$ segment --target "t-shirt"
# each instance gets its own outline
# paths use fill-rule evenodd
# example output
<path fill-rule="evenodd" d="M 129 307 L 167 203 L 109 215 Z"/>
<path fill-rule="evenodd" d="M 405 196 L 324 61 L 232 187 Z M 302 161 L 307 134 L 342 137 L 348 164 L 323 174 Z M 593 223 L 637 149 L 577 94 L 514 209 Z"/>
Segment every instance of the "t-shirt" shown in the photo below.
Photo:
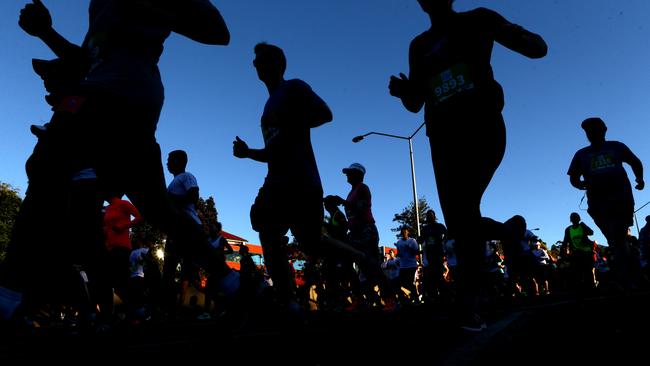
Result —
<path fill-rule="evenodd" d="M 321 182 L 311 141 L 310 129 L 317 126 L 311 117 L 313 110 L 320 107 L 325 103 L 311 88 L 307 83 L 298 79 L 283 81 L 281 86 L 272 92 L 264 107 L 264 111 L 261 120 L 261 127 L 266 151 L 268 155 L 268 171 L 265 181 L 267 187 L 286 189 L 288 187 L 312 188 L 322 190 Z"/>
<path fill-rule="evenodd" d="M 91 67 L 85 82 L 89 84 L 99 85 L 121 96 L 128 98 L 133 101 L 150 104 L 152 108 L 162 109 L 164 90 L 157 64 L 162 53 L 164 42 L 171 32 L 170 28 L 155 24 L 151 19 L 134 14 L 134 8 L 129 5 L 130 1 L 110 0 L 91 0 L 89 7 L 89 29 L 83 42 L 83 47 L 89 51 L 91 58 Z"/>
<path fill-rule="evenodd" d="M 186 194 L 190 189 L 195 187 L 198 188 L 198 184 L 196 179 L 191 173 L 187 172 L 183 172 L 183 173 L 176 175 L 168 187 L 168 192 L 169 194 L 181 196 Z M 194 203 L 187 203 L 182 207 L 178 207 L 189 215 L 199 224 L 201 224 L 201 222 L 196 211 Z"/>
<path fill-rule="evenodd" d="M 389 280 L 391 280 L 395 279 L 399 277 L 400 269 L 400 263 L 398 258 L 391 258 L 384 261 L 381 265 L 382 270 L 383 268 L 384 273 Z"/>
<path fill-rule="evenodd" d="M 140 220 L 141 216 L 139 212 L 131 202 L 124 200 L 113 200 L 106 208 L 103 221 L 103 226 L 106 242 L 106 246 L 110 249 L 117 247 L 124 247 L 130 249 L 132 248 L 130 237 L 130 228 L 132 224 Z M 134 216 L 134 220 L 130 219 Z"/>
<path fill-rule="evenodd" d="M 348 220 L 348 224 L 350 231 L 356 231 L 364 227 L 369 224 L 374 224 L 375 220 L 372 213 L 372 199 L 369 187 L 365 183 L 360 183 L 353 187 L 346 198 L 345 211 Z"/>
<path fill-rule="evenodd" d="M 433 263 L 440 264 L 444 256 L 444 240 L 447 230 L 445 226 L 438 222 L 433 222 L 425 225 L 422 229 L 422 234 L 424 249 L 424 254 L 423 262 L 427 265 Z"/>
<path fill-rule="evenodd" d="M 418 255 L 419 248 L 418 244 L 414 238 L 409 238 L 405 240 L 401 238 L 395 245 L 398 251 L 397 255 L 399 258 L 400 268 L 416 268 L 418 265 L 416 257 L 417 253 Z"/>
<path fill-rule="evenodd" d="M 572 225 L 567 228 L 567 233 L 569 237 L 571 248 L 575 251 L 589 252 L 593 252 L 594 248 L 594 245 L 592 241 L 588 239 L 588 235 L 586 230 L 590 230 L 581 222 L 576 228 Z"/>
<path fill-rule="evenodd" d="M 536 264 L 542 265 L 546 265 L 549 264 L 550 258 L 547 251 L 542 248 L 538 248 L 533 250 L 532 253 L 536 261 Z"/>
<path fill-rule="evenodd" d="M 450 101 L 470 97 L 477 101 L 493 105 L 495 111 L 501 111 L 504 103 L 503 92 L 499 84 L 494 79 L 493 72 L 490 62 L 494 41 L 499 41 L 499 30 L 510 23 L 496 12 L 482 7 L 471 11 L 454 13 L 443 30 L 428 30 L 417 36 L 411 43 L 409 52 L 410 70 L 410 79 L 416 82 L 420 92 L 425 98 L 425 117 L 428 122 L 440 108 L 448 105 Z M 462 103 L 456 107 L 467 107 Z"/>
<path fill-rule="evenodd" d="M 632 192 L 631 185 L 622 163 L 635 159 L 634 155 L 626 145 L 617 141 L 605 141 L 602 145 L 597 148 L 593 146 L 587 146 L 577 151 L 572 160 L 567 174 L 573 176 L 583 176 L 587 186 L 587 195 L 589 199 L 609 196 L 613 194 L 623 195 L 627 198 L 632 199 Z"/>
<path fill-rule="evenodd" d="M 130 258 L 129 257 L 130 263 L 131 277 L 141 277 L 141 278 L 145 277 L 144 267 L 145 257 L 149 253 L 149 248 L 139 248 L 131 251 Z"/>
<path fill-rule="evenodd" d="M 446 227 L 442 224 L 437 222 L 433 222 L 425 225 L 422 229 L 422 236 L 424 240 L 424 246 L 433 246 L 437 247 L 442 248 L 444 238 L 447 232 Z"/>

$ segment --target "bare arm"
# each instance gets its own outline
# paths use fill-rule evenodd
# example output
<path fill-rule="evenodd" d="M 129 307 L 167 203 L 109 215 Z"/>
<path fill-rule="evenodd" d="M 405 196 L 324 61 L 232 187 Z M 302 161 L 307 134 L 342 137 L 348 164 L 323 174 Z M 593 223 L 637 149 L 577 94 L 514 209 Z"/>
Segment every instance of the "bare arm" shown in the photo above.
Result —
<path fill-rule="evenodd" d="M 484 10 L 490 12 L 492 17 L 494 17 L 497 24 L 495 31 L 495 40 L 502 45 L 512 50 L 530 58 L 536 59 L 546 56 L 548 49 L 547 45 L 542 37 L 525 29 L 518 25 L 511 23 L 497 13 L 486 9 Z"/>
<path fill-rule="evenodd" d="M 391 76 L 389 86 L 390 94 L 400 99 L 405 109 L 413 113 L 418 113 L 424 105 L 425 100 L 418 86 L 419 80 L 419 72 L 417 64 L 415 60 L 416 48 L 415 41 L 411 43 L 409 51 L 409 77 L 400 72 L 399 77 Z"/>
<path fill-rule="evenodd" d="M 266 149 L 248 149 L 247 157 L 251 159 L 256 161 L 265 163 L 268 162 L 268 155 L 266 151 Z"/>
<path fill-rule="evenodd" d="M 391 76 L 391 85 L 401 84 L 404 86 L 396 87 L 391 87 L 391 95 L 395 96 L 401 99 L 403 106 L 409 111 L 413 113 L 418 113 L 424 105 L 424 99 L 417 91 L 412 80 L 407 78 L 404 74 L 400 73 L 400 78 L 394 77 L 396 76 Z M 401 91 L 392 91 L 396 88 L 401 88 Z"/>
<path fill-rule="evenodd" d="M 52 20 L 49 11 L 40 0 L 33 0 L 33 2 L 28 4 L 21 10 L 18 24 L 25 32 L 42 40 L 55 54 L 58 58 L 79 58 L 84 55 L 81 47 L 72 43 L 67 40 L 54 29 L 52 25 Z"/>
<path fill-rule="evenodd" d="M 240 158 L 249 158 L 253 160 L 266 163 L 268 160 L 268 155 L 265 149 L 253 149 L 249 148 L 245 141 L 241 140 L 237 135 L 236 139 L 233 143 L 233 156 Z"/>
<path fill-rule="evenodd" d="M 625 161 L 630 165 L 635 176 L 635 180 L 637 184 L 635 189 L 642 190 L 645 184 L 643 177 L 643 167 L 642 163 L 638 157 L 632 153 L 631 153 L 629 158 Z"/>

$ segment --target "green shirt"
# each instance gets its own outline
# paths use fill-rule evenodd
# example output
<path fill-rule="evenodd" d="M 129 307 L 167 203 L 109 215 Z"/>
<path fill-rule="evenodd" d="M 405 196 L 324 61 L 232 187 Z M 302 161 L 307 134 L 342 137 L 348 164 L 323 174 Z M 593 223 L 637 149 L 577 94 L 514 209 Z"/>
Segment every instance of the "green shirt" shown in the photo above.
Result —
<path fill-rule="evenodd" d="M 576 229 L 573 226 L 569 227 L 569 233 L 573 250 L 587 252 L 593 251 L 593 246 L 591 242 L 587 238 L 584 232 L 584 229 L 582 225 L 578 225 Z"/>

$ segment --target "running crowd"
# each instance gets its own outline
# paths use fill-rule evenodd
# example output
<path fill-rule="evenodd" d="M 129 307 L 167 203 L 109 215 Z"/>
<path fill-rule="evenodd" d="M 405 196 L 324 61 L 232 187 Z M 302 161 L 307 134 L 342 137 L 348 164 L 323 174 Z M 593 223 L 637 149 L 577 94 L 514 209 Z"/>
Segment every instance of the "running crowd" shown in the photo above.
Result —
<path fill-rule="evenodd" d="M 587 193 L 589 214 L 608 241 L 609 254 L 598 257 L 589 235 L 594 233 L 573 214 L 558 256 L 552 258 L 527 229 L 524 217 L 517 215 L 502 223 L 481 215 L 480 201 L 505 153 L 504 93 L 490 66 L 494 41 L 533 60 L 547 56 L 547 46 L 543 38 L 485 8 L 456 13 L 452 0 L 417 0 L 432 25 L 409 43 L 409 72 L 389 77 L 388 92 L 414 114 L 423 109 L 439 200 L 446 227 L 438 222 L 430 210 L 420 238 L 411 238 L 411 228 L 403 228 L 396 249 L 382 265 L 370 189 L 364 182 L 366 167 L 356 162 L 342 169 L 351 187 L 346 197 L 324 195 L 309 132 L 335 118 L 325 101 L 302 79 L 284 79 L 287 62 L 282 48 L 268 43 L 255 44 L 253 66 L 269 94 L 261 119 L 264 146 L 254 149 L 237 136 L 233 142 L 233 156 L 265 163 L 269 171 L 250 210 L 251 226 L 258 232 L 270 281 L 265 282 L 248 259 L 237 272 L 226 264 L 225 253 L 232 250 L 223 239 L 218 222 L 202 223 L 195 208 L 199 195 L 197 179 L 185 170 L 188 158 L 183 150 L 172 151 L 166 165 L 175 178 L 167 187 L 155 133 L 165 94 L 157 65 L 165 41 L 173 31 L 198 43 L 226 46 L 231 38 L 225 21 L 210 0 L 164 1 L 90 0 L 89 28 L 81 46 L 70 43 L 53 28 L 50 13 L 41 0 L 33 0 L 20 11 L 19 26 L 28 34 L 41 39 L 58 58 L 33 61 L 34 71 L 43 79 L 53 113 L 50 122 L 30 129 L 39 138 L 26 164 L 29 185 L 16 221 L 6 259 L 0 268 L 0 321 L 17 325 L 46 306 L 74 304 L 89 328 L 110 327 L 115 318 L 113 295 L 117 292 L 127 305 L 126 316 L 136 320 L 148 317 L 146 303 L 154 303 L 166 316 L 175 313 L 179 299 L 176 283 L 187 284 L 198 267 L 208 275 L 206 310 L 209 317 L 212 301 L 245 310 L 264 288 L 277 306 L 297 315 L 304 311 L 289 258 L 287 233 L 289 229 L 311 264 L 305 280 L 318 285 L 321 301 L 334 308 L 358 309 L 363 303 L 390 311 L 423 300 L 454 302 L 452 318 L 464 329 L 477 332 L 486 328 L 481 309 L 486 294 L 548 293 L 552 264 L 570 263 L 572 287 L 596 287 L 595 264 L 607 260 L 612 282 L 627 291 L 646 284 L 637 251 L 647 251 L 647 238 L 634 247 L 628 235 L 634 208 L 632 188 L 623 164 L 631 166 L 637 189 L 644 189 L 643 164 L 624 143 L 605 140 L 607 126 L 599 117 L 586 118 L 581 125 L 590 144 L 576 152 L 568 170 L 570 184 Z M 146 235 L 130 235 L 130 227 L 143 220 L 166 234 L 165 259 L 157 291 L 149 291 L 147 268 L 155 268 Z M 450 152 L 448 145 L 462 142 L 464 153 Z M 74 224 L 75 236 L 60 233 Z M 324 226 L 324 207 L 330 217 Z M 147 300 L 143 294 L 157 293 Z"/>

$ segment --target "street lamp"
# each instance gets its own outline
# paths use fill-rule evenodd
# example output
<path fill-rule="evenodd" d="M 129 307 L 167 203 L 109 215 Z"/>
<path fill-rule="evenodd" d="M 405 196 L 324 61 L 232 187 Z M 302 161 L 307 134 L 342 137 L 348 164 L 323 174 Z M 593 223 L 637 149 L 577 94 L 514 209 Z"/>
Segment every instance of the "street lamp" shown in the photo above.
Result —
<path fill-rule="evenodd" d="M 650 201 L 646 203 L 639 208 L 635 210 L 633 214 L 634 214 L 634 219 L 636 226 L 638 235 L 640 235 L 640 231 L 637 218 L 636 213 L 645 207 L 649 204 L 650 204 Z"/>
<path fill-rule="evenodd" d="M 414 163 L 413 152 L 412 140 L 415 135 L 420 131 L 425 124 L 424 122 L 409 136 L 401 136 L 390 134 L 378 132 L 371 132 L 361 135 L 357 136 L 352 139 L 352 142 L 356 143 L 362 141 L 366 136 L 373 135 L 378 135 L 395 138 L 406 140 L 408 141 L 409 147 L 410 163 L 411 167 L 412 185 L 414 203 L 416 224 L 417 236 L 419 239 L 420 235 L 420 230 L 419 209 L 418 198 L 416 188 L 416 183 Z"/>

